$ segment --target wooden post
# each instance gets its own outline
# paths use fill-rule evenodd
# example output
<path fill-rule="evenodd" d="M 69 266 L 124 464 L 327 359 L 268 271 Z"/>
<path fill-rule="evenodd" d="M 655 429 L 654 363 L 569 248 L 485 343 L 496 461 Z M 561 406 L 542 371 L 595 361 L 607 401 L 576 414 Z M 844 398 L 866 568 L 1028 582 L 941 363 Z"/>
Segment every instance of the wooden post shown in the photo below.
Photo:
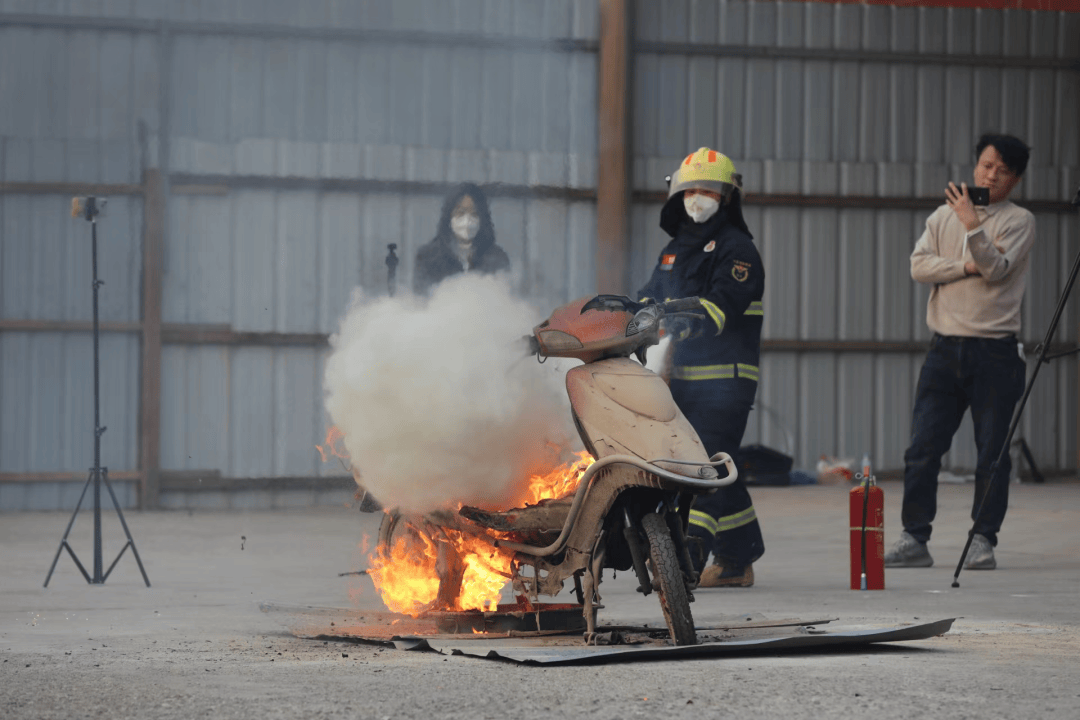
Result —
<path fill-rule="evenodd" d="M 140 509 L 156 509 L 159 496 L 161 387 L 162 343 L 161 337 L 162 319 L 162 262 L 166 209 L 164 179 L 159 169 L 146 169 L 144 173 L 144 216 L 145 232 L 143 244 L 143 287 L 141 353 L 141 379 L 139 425 L 139 453 L 141 478 Z"/>
<path fill-rule="evenodd" d="M 628 292 L 629 212 L 631 169 L 630 157 L 629 86 L 631 27 L 629 15 L 629 0 L 600 0 L 599 81 L 599 158 L 597 200 L 597 292 L 624 294 Z"/>

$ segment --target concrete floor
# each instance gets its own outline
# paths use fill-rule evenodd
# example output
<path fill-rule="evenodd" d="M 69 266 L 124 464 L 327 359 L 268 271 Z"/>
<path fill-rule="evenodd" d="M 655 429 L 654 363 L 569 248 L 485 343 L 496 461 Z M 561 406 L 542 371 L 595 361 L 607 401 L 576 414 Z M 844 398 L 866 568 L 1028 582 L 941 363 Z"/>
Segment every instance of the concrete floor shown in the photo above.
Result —
<path fill-rule="evenodd" d="M 963 572 L 959 590 L 949 587 L 968 527 L 972 485 L 942 485 L 932 569 L 888 571 L 883 593 L 848 590 L 847 488 L 812 486 L 753 490 L 769 551 L 757 565 L 754 589 L 699 590 L 693 612 L 699 626 L 739 612 L 773 617 L 837 617 L 832 626 L 880 626 L 960 616 L 951 633 L 937 639 L 866 650 L 792 655 L 747 655 L 723 658 L 542 669 L 460 657 L 298 639 L 288 632 L 288 617 L 258 611 L 259 601 L 373 609 L 382 607 L 367 577 L 338 577 L 338 573 L 364 566 L 361 545 L 375 534 L 379 517 L 342 509 L 239 513 L 128 513 L 127 518 L 153 586 L 145 589 L 131 554 L 126 554 L 104 586 L 88 586 L 65 553 L 47 590 L 41 587 L 69 516 L 57 513 L 0 514 L 0 718 L 509 718 L 669 716 L 687 718 L 724 715 L 761 717 L 986 718 L 1080 718 L 1080 483 L 1014 486 L 994 572 Z M 628 574 L 604 581 L 601 623 L 663 622 L 655 596 L 639 597 Z M 885 482 L 887 543 L 899 533 L 900 484 Z M 89 512 L 82 513 L 71 541 L 84 564 L 92 562 Z M 109 512 L 106 528 L 106 567 L 122 546 L 123 533 Z"/>

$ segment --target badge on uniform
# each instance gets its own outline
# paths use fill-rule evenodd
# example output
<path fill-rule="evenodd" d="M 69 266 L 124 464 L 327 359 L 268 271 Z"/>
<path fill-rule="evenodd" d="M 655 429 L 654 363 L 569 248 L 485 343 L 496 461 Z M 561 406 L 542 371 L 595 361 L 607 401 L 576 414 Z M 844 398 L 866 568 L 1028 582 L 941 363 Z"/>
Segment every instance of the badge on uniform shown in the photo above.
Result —
<path fill-rule="evenodd" d="M 735 260 L 733 266 L 732 271 L 732 275 L 735 280 L 739 282 L 744 282 L 749 277 L 750 263 Z"/>
<path fill-rule="evenodd" d="M 676 254 L 668 254 L 666 255 L 662 255 L 659 269 L 663 271 L 672 271 L 674 263 L 676 258 Z"/>
<path fill-rule="evenodd" d="M 703 250 L 705 253 L 711 252 L 715 249 L 716 245 L 715 239 L 707 243 Z"/>

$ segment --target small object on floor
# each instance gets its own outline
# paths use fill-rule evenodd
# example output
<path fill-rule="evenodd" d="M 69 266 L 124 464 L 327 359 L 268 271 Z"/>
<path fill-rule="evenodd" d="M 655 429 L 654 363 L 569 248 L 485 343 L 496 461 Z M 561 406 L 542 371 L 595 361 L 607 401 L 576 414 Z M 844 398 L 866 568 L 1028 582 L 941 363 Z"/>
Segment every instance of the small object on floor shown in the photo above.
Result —
<path fill-rule="evenodd" d="M 978 534 L 974 534 L 964 564 L 964 569 L 977 570 L 991 570 L 996 568 L 996 560 L 994 554 L 993 547 L 990 542 L 985 536 Z"/>
<path fill-rule="evenodd" d="M 929 567 L 933 566 L 933 560 L 925 543 L 920 542 L 904 530 L 899 539 L 884 556 L 884 567 L 889 568 L 912 567 Z"/>
<path fill-rule="evenodd" d="M 754 583 L 754 576 L 752 564 L 744 567 L 727 567 L 717 564 L 712 564 L 702 572 L 699 582 L 699 587 L 751 587 Z"/>
<path fill-rule="evenodd" d="M 338 577 L 341 577 L 355 575 L 367 575 L 369 570 L 365 569 L 363 570 L 353 571 L 338 573 Z"/>

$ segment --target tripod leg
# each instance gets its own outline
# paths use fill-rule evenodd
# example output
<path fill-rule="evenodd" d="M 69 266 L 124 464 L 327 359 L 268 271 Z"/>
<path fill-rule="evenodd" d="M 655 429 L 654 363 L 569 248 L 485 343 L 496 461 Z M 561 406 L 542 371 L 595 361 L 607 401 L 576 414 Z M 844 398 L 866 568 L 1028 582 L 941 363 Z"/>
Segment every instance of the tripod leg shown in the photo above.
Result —
<path fill-rule="evenodd" d="M 79 560 L 68 542 L 64 541 L 62 544 L 62 548 L 66 549 L 71 557 L 77 568 L 81 573 L 89 584 L 94 584 L 94 582 L 90 575 Z"/>
<path fill-rule="evenodd" d="M 102 477 L 111 498 L 127 539 L 127 543 L 108 570 L 110 572 L 128 545 L 130 545 L 146 587 L 150 587 L 150 582 L 144 568 L 116 496 L 107 476 L 107 469 L 102 471 Z"/>
<path fill-rule="evenodd" d="M 75 521 L 90 484 L 93 479 L 93 473 L 92 471 L 84 486 L 82 492 L 61 541 L 43 586 L 47 588 L 50 581 L 58 560 L 62 551 L 67 544 L 67 539 Z M 79 564 L 77 559 L 68 545 L 69 554 L 70 552 L 74 560 Z M 87 582 L 92 581 L 83 569 L 83 573 L 87 578 Z"/>

